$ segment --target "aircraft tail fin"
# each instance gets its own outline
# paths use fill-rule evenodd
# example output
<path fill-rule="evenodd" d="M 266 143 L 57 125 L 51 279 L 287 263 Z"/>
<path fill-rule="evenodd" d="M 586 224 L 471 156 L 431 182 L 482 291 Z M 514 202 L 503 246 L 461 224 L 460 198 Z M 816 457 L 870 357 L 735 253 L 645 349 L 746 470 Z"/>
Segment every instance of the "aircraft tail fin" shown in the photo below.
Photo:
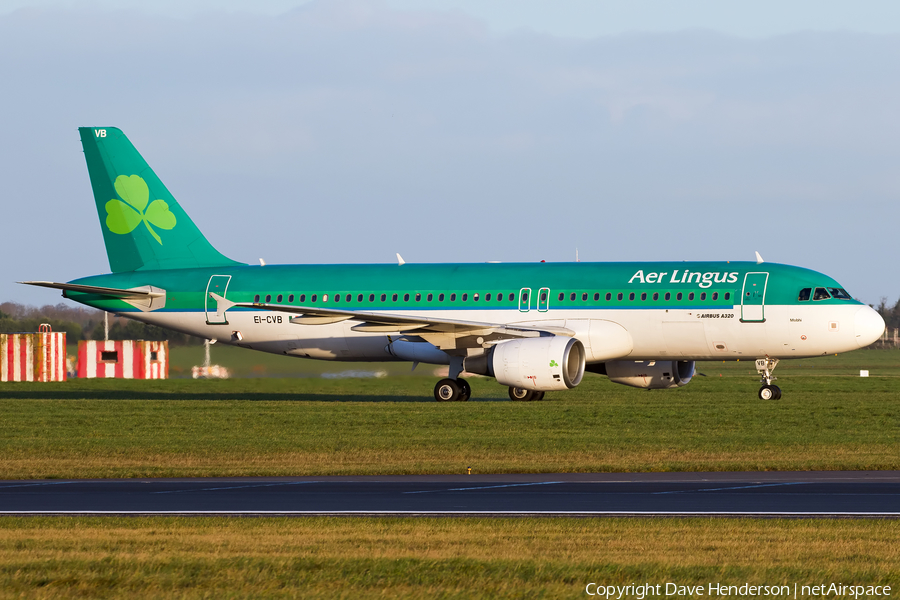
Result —
<path fill-rule="evenodd" d="M 210 244 L 121 130 L 115 128 L 81 127 L 79 131 L 103 233 L 111 270 L 117 272 L 144 270 L 231 266 L 245 264 L 231 260 L 220 253 Z"/>

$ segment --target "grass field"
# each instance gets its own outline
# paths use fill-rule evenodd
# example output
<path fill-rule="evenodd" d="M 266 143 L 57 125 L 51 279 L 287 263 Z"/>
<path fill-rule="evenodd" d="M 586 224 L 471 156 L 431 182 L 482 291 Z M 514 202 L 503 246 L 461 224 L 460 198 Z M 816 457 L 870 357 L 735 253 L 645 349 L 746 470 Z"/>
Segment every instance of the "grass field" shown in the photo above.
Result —
<path fill-rule="evenodd" d="M 833 583 L 892 586 L 892 598 L 900 587 L 900 521 L 817 520 L 789 521 L 681 519 L 345 519 L 323 518 L 279 519 L 75 518 L 0 518 L 0 597 L 165 598 L 178 597 L 245 598 L 567 598 L 584 597 L 588 582 L 621 586 L 636 583 L 695 585 L 723 584 L 814 585 Z"/>
<path fill-rule="evenodd" d="M 777 369 L 785 399 L 765 402 L 756 399 L 757 379 L 751 363 L 706 363 L 698 366 L 703 374 L 678 390 L 641 391 L 610 383 L 606 378 L 589 375 L 575 390 L 550 394 L 543 403 L 509 403 L 505 388 L 488 379 L 473 379 L 474 397 L 469 403 L 436 404 L 431 397 L 434 376 L 389 377 L 380 379 L 265 378 L 218 381 L 173 380 L 167 381 L 77 380 L 56 384 L 0 384 L 2 478 L 462 473 L 470 465 L 476 473 L 612 471 L 875 469 L 900 468 L 900 351 L 863 351 L 782 365 Z M 858 377 L 860 367 L 870 369 L 870 378 Z"/>
<path fill-rule="evenodd" d="M 433 372 L 422 367 L 412 375 L 402 363 L 389 368 L 393 376 L 377 379 L 321 377 L 346 370 L 375 371 L 384 366 L 313 363 L 245 352 L 213 359 L 223 365 L 247 355 L 243 373 L 257 378 L 208 381 L 183 379 L 158 382 L 75 380 L 60 384 L 0 384 L 0 478 L 429 473 L 502 472 L 900 468 L 900 351 L 864 351 L 783 364 L 777 369 L 785 399 L 768 403 L 756 399 L 757 379 L 751 363 L 704 363 L 693 383 L 682 389 L 645 392 L 612 384 L 592 375 L 573 391 L 551 394 L 541 403 L 509 403 L 504 388 L 489 380 L 473 378 L 474 399 L 467 403 L 439 404 L 432 401 Z M 892 585 L 892 597 L 900 590 L 900 522 L 859 520 L 557 519 L 342 519 L 0 518 L 0 598 L 372 598 L 585 598 L 585 584 L 626 585 L 633 583 L 812 585 L 823 584 Z M 183 364 L 199 363 L 188 353 Z"/>

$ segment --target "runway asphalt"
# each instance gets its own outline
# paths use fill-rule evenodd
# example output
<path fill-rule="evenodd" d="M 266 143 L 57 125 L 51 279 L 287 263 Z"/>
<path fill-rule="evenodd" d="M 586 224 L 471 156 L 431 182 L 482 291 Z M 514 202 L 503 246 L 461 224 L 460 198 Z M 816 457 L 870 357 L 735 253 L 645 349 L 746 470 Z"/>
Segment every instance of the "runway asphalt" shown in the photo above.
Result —
<path fill-rule="evenodd" d="M 900 518 L 900 471 L 865 472 L 767 472 L 448 475 L 339 477 L 232 478 L 0 481 L 0 515 L 260 515 L 335 515 L 612 516 L 650 516 L 887 517 Z"/>

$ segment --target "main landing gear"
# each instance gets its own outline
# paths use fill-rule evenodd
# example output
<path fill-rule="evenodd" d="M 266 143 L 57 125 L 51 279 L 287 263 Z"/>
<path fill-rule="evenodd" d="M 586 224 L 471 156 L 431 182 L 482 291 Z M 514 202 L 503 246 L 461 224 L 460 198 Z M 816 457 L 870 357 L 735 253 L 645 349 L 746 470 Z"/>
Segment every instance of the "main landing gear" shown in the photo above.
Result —
<path fill-rule="evenodd" d="M 434 388 L 434 396 L 437 402 L 443 402 L 468 401 L 471 395 L 471 388 L 466 380 L 460 378 L 454 379 L 446 378 L 439 381 Z"/>
<path fill-rule="evenodd" d="M 780 400 L 782 397 L 782 390 L 777 386 L 771 384 L 776 378 L 772 374 L 780 359 L 767 357 L 756 360 L 756 367 L 761 376 L 761 382 L 763 385 L 759 390 L 758 397 L 763 400 Z"/>
<path fill-rule="evenodd" d="M 509 387 L 509 396 L 512 401 L 539 401 L 543 399 L 544 395 L 543 391 L 528 390 L 523 388 L 513 387 Z"/>
<path fill-rule="evenodd" d="M 448 374 L 449 377 L 441 380 L 435 385 L 434 394 L 436 401 L 441 402 L 445 402 L 468 401 L 471 395 L 471 388 L 466 380 L 459 378 L 459 374 L 463 371 L 463 357 L 452 356 Z"/>

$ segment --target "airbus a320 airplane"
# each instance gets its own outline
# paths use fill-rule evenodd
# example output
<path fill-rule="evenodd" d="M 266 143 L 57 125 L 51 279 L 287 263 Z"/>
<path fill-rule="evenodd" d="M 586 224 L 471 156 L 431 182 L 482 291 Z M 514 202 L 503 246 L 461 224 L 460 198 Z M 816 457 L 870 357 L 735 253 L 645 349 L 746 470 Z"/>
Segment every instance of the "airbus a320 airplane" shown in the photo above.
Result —
<path fill-rule="evenodd" d="M 122 132 L 108 127 L 79 129 L 112 273 L 82 278 L 68 283 L 33 281 L 23 283 L 61 289 L 65 297 L 105 311 L 223 343 L 295 357 L 342 361 L 407 361 L 449 365 L 449 377 L 437 382 L 433 394 L 437 401 L 465 401 L 472 395 L 470 385 L 459 376 L 463 371 L 495 377 L 513 400 L 540 400 L 546 392 L 577 387 L 586 371 L 605 375 L 613 382 L 646 389 L 675 388 L 691 382 L 697 360 L 754 360 L 761 377 L 760 399 L 781 398 L 772 373 L 779 359 L 812 357 L 855 350 L 879 339 L 886 324 L 875 310 L 853 299 L 834 278 L 796 266 L 755 262 L 701 262 L 325 265 L 249 265 L 226 258 L 211 245 Z"/>

